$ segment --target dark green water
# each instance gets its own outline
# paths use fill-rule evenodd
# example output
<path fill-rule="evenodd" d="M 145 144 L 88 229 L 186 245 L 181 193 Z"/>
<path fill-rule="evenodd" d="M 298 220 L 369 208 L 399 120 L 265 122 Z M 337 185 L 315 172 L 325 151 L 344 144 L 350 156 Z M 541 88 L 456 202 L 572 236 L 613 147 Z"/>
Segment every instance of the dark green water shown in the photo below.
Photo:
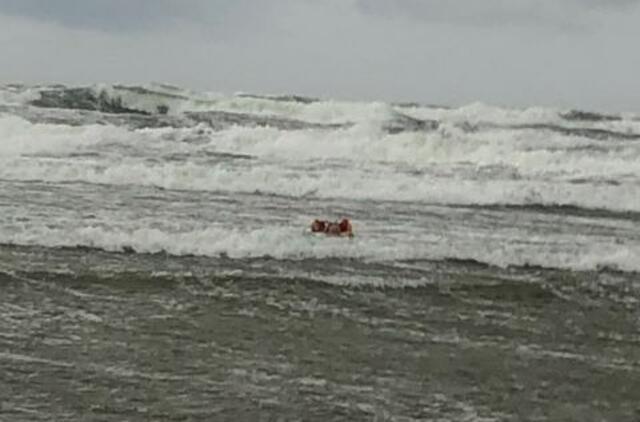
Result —
<path fill-rule="evenodd" d="M 378 264 L 367 270 L 363 262 L 334 262 L 325 270 L 346 277 L 344 268 L 351 268 L 354 275 L 368 270 L 393 277 L 429 277 L 431 282 L 416 288 L 345 287 L 303 277 L 277 277 L 277 271 L 290 273 L 321 265 L 314 261 L 240 260 L 117 254 L 88 250 L 5 247 L 1 247 L 0 304 L 0 419 L 9 421 L 308 420 L 596 421 L 634 421 L 640 419 L 640 315 L 636 275 L 608 272 L 576 273 L 529 268 L 502 270 L 464 262 L 412 263 L 411 270 Z"/>

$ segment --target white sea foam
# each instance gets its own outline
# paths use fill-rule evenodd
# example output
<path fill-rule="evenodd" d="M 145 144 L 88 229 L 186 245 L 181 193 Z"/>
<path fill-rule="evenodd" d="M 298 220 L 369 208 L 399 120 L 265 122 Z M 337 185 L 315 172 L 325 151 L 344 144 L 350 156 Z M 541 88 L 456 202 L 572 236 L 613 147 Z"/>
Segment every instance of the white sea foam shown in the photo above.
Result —
<path fill-rule="evenodd" d="M 310 103 L 203 94 L 152 86 L 146 91 L 109 86 L 95 86 L 96 92 L 105 89 L 110 95 L 122 97 L 125 106 L 152 111 L 162 104 L 169 105 L 172 114 L 185 110 L 222 110 L 256 113 L 316 122 L 355 122 L 354 126 L 328 129 L 280 130 L 273 127 L 234 126 L 216 132 L 203 125 L 196 128 L 129 129 L 112 125 L 75 126 L 31 123 L 6 112 L 0 115 L 0 182 L 12 186 L 13 181 L 67 182 L 175 189 L 187 197 L 201 191 L 275 194 L 293 198 L 321 198 L 348 206 L 365 206 L 348 200 L 404 201 L 437 204 L 476 205 L 503 204 L 520 205 L 539 204 L 640 212 L 640 143 L 632 139 L 598 140 L 572 133 L 537 128 L 515 129 L 509 125 L 566 124 L 558 110 L 537 108 L 514 110 L 475 104 L 455 109 L 392 106 L 387 104 L 326 101 Z M 581 231 L 552 230 L 528 220 L 508 229 L 490 222 L 489 229 L 483 226 L 430 233 L 422 229 L 406 229 L 393 222 L 370 221 L 354 240 L 316 238 L 300 234 L 309 216 L 291 226 L 248 226 L 243 222 L 241 230 L 215 226 L 196 220 L 184 223 L 178 211 L 171 208 L 136 221 L 137 210 L 113 208 L 109 215 L 93 210 L 94 222 L 82 220 L 67 207 L 51 205 L 52 199 L 46 200 L 46 211 L 14 202 L 8 193 L 7 219 L 0 219 L 0 242 L 54 246 L 93 246 L 116 251 L 128 246 L 143 252 L 166 251 L 176 255 L 193 254 L 212 256 L 225 253 L 233 257 L 273 256 L 283 258 L 343 256 L 375 260 L 468 258 L 503 266 L 529 264 L 581 269 L 610 265 L 637 271 L 638 244 L 625 231 L 626 220 L 617 221 L 615 228 L 596 223 L 608 235 L 582 237 Z M 422 119 L 437 119 L 440 123 L 437 130 L 389 134 L 383 127 L 401 112 Z M 622 121 L 570 122 L 576 126 L 638 133 L 637 122 L 627 115 Z M 0 98 L 0 102 L 19 104 L 28 100 L 35 90 L 21 89 Z M 74 198 L 92 196 L 84 188 Z M 86 208 L 103 204 L 99 198 L 94 199 Z M 471 130 L 467 124 L 488 123 Z M 66 184 L 62 192 L 77 188 Z M 222 221 L 230 212 L 220 211 Z M 408 204 L 388 205 L 400 209 Z M 624 239 L 613 238 L 622 232 Z"/>
<path fill-rule="evenodd" d="M 84 182 L 106 184 L 134 184 L 172 189 L 271 193 L 288 196 L 306 196 L 464 204 L 561 204 L 603 209 L 640 211 L 640 148 L 636 143 L 610 142 L 606 150 L 590 149 L 598 146 L 597 141 L 576 137 L 549 136 L 538 131 L 513 132 L 500 130 L 468 134 L 451 125 L 433 133 L 406 133 L 391 135 L 382 132 L 378 126 L 360 125 L 347 129 L 288 131 L 266 128 L 234 127 L 224 131 L 209 133 L 209 144 L 181 142 L 203 129 L 147 129 L 134 131 L 113 126 L 93 125 L 77 127 L 47 124 L 33 124 L 13 116 L 2 116 L 0 120 L 0 178 L 12 180 L 34 180 L 54 182 Z M 243 154 L 255 157 L 260 161 L 203 163 L 201 154 L 210 152 Z M 162 157 L 181 152 L 192 158 L 185 161 L 170 161 Z M 68 155 L 83 151 L 97 151 L 99 156 L 78 158 Z M 49 158 L 29 154 L 50 154 Z"/>
<path fill-rule="evenodd" d="M 640 145 L 626 142 L 609 142 L 607 151 L 599 151 L 602 143 L 582 137 L 553 135 L 539 131 L 490 130 L 478 133 L 467 133 L 454 126 L 446 125 L 436 132 L 410 132 L 392 135 L 383 132 L 378 125 L 362 124 L 347 129 L 331 130 L 282 131 L 272 128 L 255 128 L 237 127 L 211 134 L 210 148 L 223 152 L 232 152 L 292 161 L 315 159 L 338 159 L 360 162 L 381 162 L 405 164 L 419 169 L 434 164 L 489 166 L 509 166 L 523 176 L 559 173 L 577 177 L 614 177 L 619 174 L 630 173 L 640 174 Z"/>
<path fill-rule="evenodd" d="M 120 252 L 125 247 L 130 247 L 139 252 L 153 253 L 162 251 L 175 255 L 190 255 L 215 256 L 225 254 L 233 258 L 243 258 L 269 256 L 281 259 L 295 259 L 336 257 L 343 258 L 358 258 L 371 261 L 388 261 L 422 259 L 436 260 L 450 258 L 471 259 L 499 266 L 530 264 L 578 270 L 592 270 L 604 265 L 630 271 L 640 271 L 640 266 L 636 258 L 640 252 L 639 245 L 620 245 L 598 238 L 563 236 L 532 236 L 527 243 L 518 242 L 510 231 L 497 229 L 499 233 L 423 233 L 407 232 L 396 235 L 383 234 L 370 227 L 363 227 L 355 238 L 350 239 L 315 236 L 303 232 L 303 224 L 296 226 L 245 227 L 241 229 L 220 227 L 205 227 L 195 230 L 176 232 L 169 232 L 156 228 L 138 227 L 133 222 L 130 228 L 107 228 L 100 226 L 90 226 L 53 229 L 43 226 L 29 227 L 17 232 L 0 228 L 0 242 L 22 245 L 61 246 L 85 246 Z"/>
<path fill-rule="evenodd" d="M 9 105 L 13 106 L 18 105 L 23 105 L 40 97 L 39 90 L 32 88 L 16 86 L 0 86 L 0 105 Z"/>
<path fill-rule="evenodd" d="M 269 164 L 241 167 L 230 165 L 202 165 L 189 162 L 149 163 L 128 159 L 115 162 L 90 159 L 79 161 L 65 158 L 15 159 L 0 160 L 0 179 L 20 181 L 83 182 L 103 184 L 153 186 L 168 189 L 214 191 L 249 193 L 258 192 L 296 197 L 340 198 L 361 200 L 410 201 L 445 204 L 526 204 L 571 205 L 589 208 L 599 208 L 617 211 L 640 211 L 640 186 L 636 183 L 624 183 L 616 185 L 600 184 L 578 184 L 541 180 L 474 180 L 395 172 L 385 169 L 370 172 L 365 168 L 332 168 L 301 171 L 283 166 Z"/>
<path fill-rule="evenodd" d="M 233 127 L 227 130 L 209 133 L 210 141 L 206 148 L 196 145 L 190 149 L 196 154 L 200 151 L 232 152 L 291 161 L 318 159 L 340 159 L 348 161 L 365 162 L 379 161 L 411 165 L 418 168 L 434 164 L 471 164 L 477 166 L 503 165 L 512 167 L 524 175 L 561 172 L 578 177 L 599 176 L 613 177 L 621 173 L 640 174 L 640 146 L 633 142 L 611 141 L 606 144 L 607 150 L 602 150 L 602 142 L 576 136 L 565 136 L 537 131 L 491 130 L 468 133 L 453 125 L 443 125 L 438 131 L 423 133 L 410 132 L 392 135 L 384 132 L 376 122 L 367 122 L 347 129 L 290 131 L 266 128 Z M 98 143 L 117 143 L 139 147 L 142 143 L 151 153 L 164 150 L 168 153 L 178 151 L 189 151 L 188 145 L 178 141 L 203 132 L 204 126 L 193 129 L 147 129 L 132 131 L 112 126 L 92 125 L 77 127 L 47 124 L 33 124 L 13 116 L 0 117 L 0 152 L 5 155 L 44 152 L 64 153 L 87 148 Z"/>
<path fill-rule="evenodd" d="M 65 125 L 41 124 L 33 124 L 21 118 L 9 115 L 0 115 L 0 157 L 48 152 L 49 153 L 68 153 L 84 149 L 100 142 L 107 142 L 111 140 L 118 140 L 127 139 L 132 142 L 131 133 L 125 129 L 111 126 L 91 125 L 74 127 Z"/>

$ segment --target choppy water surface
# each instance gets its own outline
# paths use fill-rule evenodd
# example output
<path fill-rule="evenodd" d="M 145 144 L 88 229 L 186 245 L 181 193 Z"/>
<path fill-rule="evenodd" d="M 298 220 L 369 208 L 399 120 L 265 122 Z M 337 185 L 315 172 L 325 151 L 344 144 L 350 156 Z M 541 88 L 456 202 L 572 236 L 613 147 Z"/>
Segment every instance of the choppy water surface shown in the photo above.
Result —
<path fill-rule="evenodd" d="M 104 86 L 87 88 L 4 86 L 0 92 L 0 420 L 439 420 L 476 421 L 529 420 L 632 421 L 640 419 L 640 225 L 640 117 L 545 109 L 510 110 L 476 104 L 456 109 L 375 103 L 346 103 L 295 97 L 221 96 L 156 85 L 145 87 Z M 351 217 L 357 236 L 351 240 L 314 237 L 305 232 L 310 219 Z"/>

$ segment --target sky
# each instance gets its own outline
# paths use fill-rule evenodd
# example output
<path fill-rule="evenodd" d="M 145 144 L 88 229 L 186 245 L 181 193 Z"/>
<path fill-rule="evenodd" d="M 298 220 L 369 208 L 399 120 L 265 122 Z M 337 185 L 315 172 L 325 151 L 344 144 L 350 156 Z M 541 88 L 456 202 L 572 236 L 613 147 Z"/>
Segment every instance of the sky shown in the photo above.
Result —
<path fill-rule="evenodd" d="M 0 0 L 0 82 L 89 84 L 101 82 L 135 84 L 162 82 L 195 89 L 229 93 L 297 94 L 342 99 L 396 101 L 415 101 L 456 106 L 478 101 L 501 106 L 548 106 L 606 111 L 640 111 L 640 0 Z"/>

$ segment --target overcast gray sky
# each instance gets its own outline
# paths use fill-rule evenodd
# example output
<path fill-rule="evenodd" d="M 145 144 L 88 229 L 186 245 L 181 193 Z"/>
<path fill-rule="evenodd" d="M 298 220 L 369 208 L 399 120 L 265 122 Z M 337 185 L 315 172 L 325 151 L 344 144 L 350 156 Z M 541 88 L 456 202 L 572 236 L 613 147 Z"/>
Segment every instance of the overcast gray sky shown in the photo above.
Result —
<path fill-rule="evenodd" d="M 0 0 L 0 82 L 60 82 L 78 84 L 98 82 L 142 83 L 154 81 L 222 92 L 293 93 L 352 99 L 411 100 L 455 105 L 478 101 L 499 105 L 546 105 L 607 110 L 640 110 L 640 0 Z"/>

